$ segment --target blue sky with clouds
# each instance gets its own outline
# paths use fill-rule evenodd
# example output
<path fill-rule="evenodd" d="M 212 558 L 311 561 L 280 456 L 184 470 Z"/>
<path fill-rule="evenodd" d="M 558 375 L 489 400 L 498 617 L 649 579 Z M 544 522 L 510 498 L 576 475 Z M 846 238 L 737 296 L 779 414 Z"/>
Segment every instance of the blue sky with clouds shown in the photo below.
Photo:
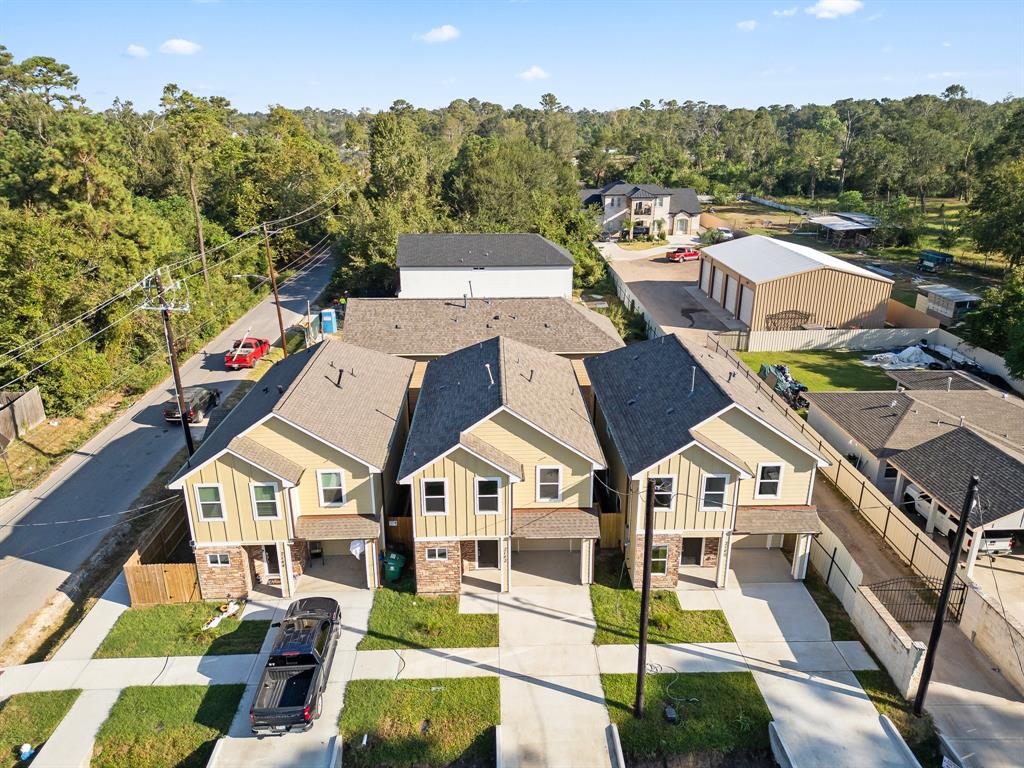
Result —
<path fill-rule="evenodd" d="M 172 82 L 201 94 L 226 95 L 239 110 L 257 110 L 275 102 L 290 107 L 382 108 L 401 97 L 419 106 L 438 107 L 460 97 L 532 105 L 548 90 L 572 107 L 604 109 L 632 105 L 643 99 L 701 100 L 734 106 L 828 102 L 845 97 L 900 97 L 917 93 L 939 93 L 953 81 L 964 85 L 973 96 L 988 100 L 1024 94 L 1024 2 L 1013 0 L 944 2 L 938 1 L 813 0 L 768 2 L 543 2 L 539 0 L 464 3 L 362 2 L 358 3 L 205 1 L 67 2 L 0 0 L 0 41 L 19 59 L 40 53 L 68 63 L 80 78 L 80 90 L 92 108 L 105 108 L 116 95 L 144 108 L 156 106 L 164 83 Z"/>

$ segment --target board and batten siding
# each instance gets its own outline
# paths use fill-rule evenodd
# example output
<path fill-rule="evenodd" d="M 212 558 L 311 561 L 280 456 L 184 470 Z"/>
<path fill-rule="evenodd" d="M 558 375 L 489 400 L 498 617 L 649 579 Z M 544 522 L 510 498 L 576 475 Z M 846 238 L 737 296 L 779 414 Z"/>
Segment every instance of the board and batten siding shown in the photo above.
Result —
<path fill-rule="evenodd" d="M 290 539 L 288 499 L 279 479 L 230 454 L 225 455 L 205 465 L 188 477 L 184 488 L 196 543 L 237 542 L 253 543 L 281 541 Z M 279 520 L 255 520 L 250 493 L 250 483 L 278 483 L 277 501 L 280 512 Z M 200 519 L 195 489 L 196 485 L 220 483 L 224 517 L 223 521 L 206 521 Z"/>
<path fill-rule="evenodd" d="M 513 485 L 512 496 L 513 508 L 587 508 L 593 505 L 592 492 L 591 462 L 508 412 L 501 411 L 472 429 L 471 433 L 521 463 L 524 475 L 522 481 Z M 538 466 L 561 466 L 561 502 L 538 501 L 536 497 L 536 474 Z"/>
<path fill-rule="evenodd" d="M 298 513 L 304 515 L 329 514 L 375 514 L 379 509 L 381 503 L 379 474 L 371 472 L 366 465 L 286 423 L 273 417 L 246 433 L 247 437 L 306 468 L 294 492 L 298 497 Z M 340 506 L 322 507 L 317 481 L 317 469 L 342 469 L 346 503 Z"/>
<path fill-rule="evenodd" d="M 512 493 L 507 474 L 459 447 L 413 474 L 410 485 L 410 493 L 416 538 L 456 538 L 503 537 L 509 534 L 508 520 Z M 499 515 L 477 515 L 475 511 L 475 479 L 479 478 L 500 478 L 501 507 Z M 447 513 L 443 515 L 423 515 L 421 479 L 424 479 L 447 479 Z"/>
<path fill-rule="evenodd" d="M 671 456 L 639 475 L 639 486 L 645 495 L 649 476 L 670 475 L 676 477 L 672 511 L 654 511 L 654 529 L 660 531 L 668 530 L 691 531 L 724 531 L 732 528 L 733 506 L 738 478 L 737 471 L 697 446 L 693 446 Z M 720 510 L 700 510 L 700 498 L 703 476 L 708 474 L 717 475 L 728 475 L 724 508 Z M 637 520 L 635 531 L 643 529 L 642 518 L 645 511 L 639 493 L 630 496 L 631 517 Z"/>

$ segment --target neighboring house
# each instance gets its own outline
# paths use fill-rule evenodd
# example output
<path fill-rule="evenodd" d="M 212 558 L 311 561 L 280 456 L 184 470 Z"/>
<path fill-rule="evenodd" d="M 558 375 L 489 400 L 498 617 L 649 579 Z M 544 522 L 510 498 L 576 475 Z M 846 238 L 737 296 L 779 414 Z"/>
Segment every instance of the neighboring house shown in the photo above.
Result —
<path fill-rule="evenodd" d="M 676 335 L 667 335 L 585 360 L 596 402 L 595 423 L 609 462 L 607 483 L 624 516 L 622 536 L 626 565 L 635 587 L 639 588 L 645 532 L 643 528 L 648 479 L 655 481 L 652 584 L 661 588 L 673 588 L 680 576 L 704 579 L 720 587 L 725 586 L 732 546 L 773 547 L 793 545 L 793 578 L 805 577 L 811 536 L 822 529 L 811 497 L 816 469 L 829 464 L 724 358 L 706 349 L 686 346 Z"/>
<path fill-rule="evenodd" d="M 383 542 L 381 519 L 397 505 L 394 477 L 409 421 L 407 392 L 414 364 L 408 361 L 332 339 L 277 362 L 204 440 L 187 464 L 174 476 L 168 487 L 183 491 L 203 598 L 243 597 L 257 584 L 279 587 L 283 596 L 294 595 L 295 580 L 309 565 L 314 553 L 329 567 L 323 572 L 350 586 L 375 587 L 379 584 L 378 548 Z"/>
<path fill-rule="evenodd" d="M 939 320 L 940 326 L 945 327 L 957 324 L 963 319 L 964 315 L 977 307 L 982 300 L 981 296 L 943 284 L 919 285 L 915 308 L 919 311 L 923 312 Z"/>
<path fill-rule="evenodd" d="M 929 534 L 959 514 L 970 475 L 977 472 L 982 479 L 983 510 L 988 509 L 984 516 L 972 514 L 971 529 L 984 525 L 989 530 L 1022 529 L 1024 519 L 1012 515 L 1024 505 L 1024 402 L 988 388 L 959 388 L 953 388 L 919 389 L 891 392 L 829 392 L 809 393 L 808 423 L 899 505 L 909 501 L 907 491 L 910 484 L 931 498 L 925 528 Z M 927 372 L 944 375 L 948 381 L 948 371 Z M 1020 504 L 1013 500 L 1018 491 L 1021 496 Z M 994 503 L 993 496 L 1003 497 L 999 504 Z"/>
<path fill-rule="evenodd" d="M 428 299 L 521 297 L 572 297 L 574 259 L 569 251 L 536 234 L 405 234 L 399 236 L 396 261 L 399 270 L 400 298 Z"/>
<path fill-rule="evenodd" d="M 823 328 L 882 328 L 894 281 L 880 275 L 809 247 L 758 235 L 752 235 L 706 247 L 701 252 L 699 289 L 749 327 L 751 331 L 797 329 L 808 325 Z"/>
<path fill-rule="evenodd" d="M 400 483 L 409 486 L 413 521 L 417 591 L 427 593 L 458 592 L 465 581 L 489 581 L 505 592 L 513 581 L 517 560 L 530 561 L 578 583 L 592 582 L 594 549 L 601 532 L 593 498 L 593 471 L 606 465 L 570 361 L 507 337 L 495 337 L 429 362 L 398 474 Z"/>
<path fill-rule="evenodd" d="M 959 370 L 937 370 L 914 369 L 910 370 L 890 370 L 885 372 L 895 381 L 897 386 L 904 389 L 915 390 L 975 391 L 991 389 L 988 385 Z"/>
<path fill-rule="evenodd" d="M 619 180 L 610 183 L 599 189 L 584 189 L 579 193 L 584 206 L 598 206 L 601 210 L 600 225 L 604 231 L 615 232 L 623 230 L 631 220 L 633 226 L 647 227 L 653 235 L 660 228 L 665 235 L 698 235 L 701 206 L 693 188 L 670 188 L 649 184 L 633 184 Z"/>

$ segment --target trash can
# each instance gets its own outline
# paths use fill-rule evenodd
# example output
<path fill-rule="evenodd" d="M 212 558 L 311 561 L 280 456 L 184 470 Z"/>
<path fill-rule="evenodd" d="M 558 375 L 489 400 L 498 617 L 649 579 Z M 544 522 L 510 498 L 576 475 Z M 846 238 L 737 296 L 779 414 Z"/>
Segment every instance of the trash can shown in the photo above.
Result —
<path fill-rule="evenodd" d="M 395 552 L 390 552 L 385 556 L 384 571 L 384 576 L 386 581 L 396 581 L 400 576 L 401 572 L 406 560 L 405 556 Z"/>

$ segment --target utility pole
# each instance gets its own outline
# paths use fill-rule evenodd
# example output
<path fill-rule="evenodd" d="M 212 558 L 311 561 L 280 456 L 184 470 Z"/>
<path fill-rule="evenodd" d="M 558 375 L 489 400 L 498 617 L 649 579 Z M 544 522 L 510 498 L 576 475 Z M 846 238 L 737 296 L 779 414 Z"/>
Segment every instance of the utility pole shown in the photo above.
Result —
<path fill-rule="evenodd" d="M 644 540 L 644 551 L 639 636 L 639 646 L 634 717 L 643 718 L 644 702 L 649 610 L 651 586 L 652 555 L 654 522 L 654 481 L 648 478 L 645 505 Z"/>
<path fill-rule="evenodd" d="M 970 481 L 960 518 L 954 542 L 952 546 L 928 644 L 921 677 L 914 702 L 914 714 L 918 717 L 922 716 L 923 706 L 933 669 L 935 655 L 943 628 L 953 580 L 959 560 L 960 553 L 966 533 L 969 515 L 975 505 L 979 481 L 978 475 L 973 475 Z M 981 536 L 981 531 L 976 531 L 975 535 Z"/>
<path fill-rule="evenodd" d="M 283 320 L 275 273 L 272 261 L 267 225 L 264 221 L 262 225 L 267 266 L 273 292 L 279 326 L 281 337 L 281 344 L 284 358 L 288 357 L 287 340 Z"/>
<path fill-rule="evenodd" d="M 179 411 L 179 416 L 184 435 L 189 459 L 194 454 L 195 450 L 184 397 L 182 384 L 176 356 L 174 336 L 170 320 L 170 311 L 189 311 L 189 304 L 177 305 L 168 303 L 164 284 L 158 267 L 152 278 L 156 288 L 157 304 L 144 303 L 142 309 L 159 311 L 162 318 L 169 359 Z"/>

